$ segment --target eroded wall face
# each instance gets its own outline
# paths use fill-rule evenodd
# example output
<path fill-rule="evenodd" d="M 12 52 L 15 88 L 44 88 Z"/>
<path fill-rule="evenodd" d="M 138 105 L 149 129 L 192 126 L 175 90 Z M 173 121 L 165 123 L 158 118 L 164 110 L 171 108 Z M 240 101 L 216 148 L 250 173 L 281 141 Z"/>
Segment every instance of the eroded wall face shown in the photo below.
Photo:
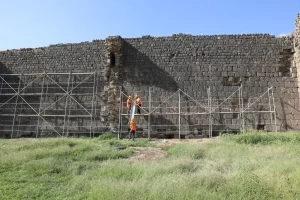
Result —
<path fill-rule="evenodd" d="M 35 88 L 30 84 L 25 91 L 31 90 L 31 94 L 34 92 L 37 95 L 29 95 L 23 96 L 24 100 L 19 97 L 8 100 L 13 96 L 9 95 L 1 95 L 1 103 L 2 107 L 7 109 L 0 114 L 8 114 L 0 120 L 9 127 L 13 124 L 17 125 L 20 124 L 21 129 L 27 127 L 29 134 L 36 134 L 34 130 L 29 130 L 40 124 L 40 129 L 48 125 L 41 118 L 39 122 L 37 117 L 20 117 L 20 113 L 28 115 L 28 113 L 32 115 L 37 111 L 45 109 L 50 105 L 53 105 L 42 114 L 48 116 L 52 115 L 54 117 L 43 117 L 60 132 L 65 134 L 67 129 L 70 130 L 76 128 L 79 132 L 88 134 L 90 131 L 88 127 L 92 125 L 90 117 L 61 117 L 65 115 L 79 115 L 80 112 L 76 112 L 71 109 L 76 109 L 81 110 L 82 115 L 90 115 L 84 109 L 88 111 L 94 110 L 92 126 L 96 128 L 92 131 L 96 132 L 108 130 L 117 123 L 111 120 L 117 121 L 115 104 L 119 105 L 117 100 L 119 94 L 119 90 L 115 91 L 115 85 L 119 85 L 116 74 L 111 71 L 111 61 L 109 48 L 106 44 L 109 40 L 98 40 L 76 44 L 69 44 L 53 45 L 46 47 L 31 49 L 9 50 L 0 52 L 0 70 L 1 74 L 13 74 L 54 73 L 66 73 L 66 75 L 60 75 L 42 76 L 34 81 L 37 76 L 22 76 L 22 79 L 16 76 L 13 80 L 8 80 L 10 76 L 4 76 L 6 80 L 17 90 L 20 81 L 20 89 L 25 88 L 32 80 Z M 15 93 L 4 81 L 0 80 L 1 86 L 1 93 Z M 49 96 L 49 94 L 60 93 L 64 93 L 63 89 L 71 91 L 72 98 L 64 94 Z M 35 110 L 27 108 L 26 113 L 20 104 L 28 105 L 24 101 L 28 102 Z M 84 81 L 89 75 L 73 75 L 76 73 L 88 73 L 96 72 L 95 77 L 92 75 Z M 117 50 L 112 50 L 115 55 L 119 56 Z M 68 73 L 73 72 L 69 81 Z M 82 93 L 86 95 L 73 95 L 76 93 Z M 15 130 L 11 130 L 12 134 L 16 135 Z M 119 64 L 120 57 L 115 58 Z M 1 127 L 1 131 L 8 128 Z M 54 115 L 61 115 L 55 118 Z M 66 128 L 67 123 L 70 127 Z M 94 92 L 93 89 L 93 85 L 95 85 Z M 52 90 L 55 86 L 55 91 Z M 12 82 L 15 82 L 13 86 Z"/>
<path fill-rule="evenodd" d="M 254 35 L 236 35 L 202 36 L 176 35 L 169 37 L 147 37 L 132 39 L 125 39 L 124 66 L 126 77 L 124 84 L 125 91 L 129 94 L 137 92 L 147 101 L 148 87 L 153 87 L 154 89 L 152 100 L 160 102 L 165 99 L 180 88 L 192 97 L 198 100 L 207 98 L 207 88 L 211 87 L 211 96 L 217 98 L 228 98 L 237 88 L 242 83 L 243 89 L 244 106 L 247 106 L 247 102 L 251 102 L 262 94 L 267 91 L 267 88 L 273 86 L 277 116 L 277 125 L 279 130 L 291 129 L 296 129 L 300 128 L 300 117 L 298 107 L 297 71 L 293 65 L 292 38 L 290 37 L 276 38 L 266 34 L 256 34 Z M 253 116 L 248 115 L 248 121 L 255 125 L 248 128 L 257 128 L 258 125 L 263 125 L 268 130 L 273 129 L 267 124 L 270 124 L 270 116 L 262 115 Z M 238 124 L 238 116 L 225 116 L 217 115 L 215 124 Z M 201 123 L 201 116 L 196 116 L 181 120 L 182 124 L 196 124 Z M 164 121 L 168 121 L 172 124 L 178 123 L 177 119 L 167 118 L 156 119 L 158 124 Z M 269 109 L 266 107 L 259 108 L 260 105 L 253 105 L 261 111 Z M 140 123 L 145 124 L 148 119 L 142 119 Z M 267 94 L 263 98 L 268 98 Z M 268 104 L 267 99 L 264 103 Z"/>
<path fill-rule="evenodd" d="M 277 130 L 300 129 L 299 96 L 299 81 L 298 74 L 300 54 L 299 47 L 299 16 L 298 16 L 294 37 L 286 37 L 278 38 L 265 34 L 235 35 L 203 36 L 193 36 L 180 34 L 169 37 L 146 37 L 130 39 L 124 39 L 118 36 L 96 41 L 77 44 L 54 45 L 44 48 L 13 50 L 4 51 L 0 52 L 0 73 L 40 73 L 44 72 L 67 73 L 75 73 L 96 72 L 97 82 L 95 98 L 95 117 L 92 124 L 95 132 L 104 131 L 115 129 L 118 123 L 119 92 L 120 88 L 128 95 L 133 95 L 137 92 L 144 102 L 143 108 L 148 110 L 149 92 L 151 87 L 151 107 L 156 107 L 173 94 L 180 89 L 188 95 L 181 94 L 181 112 L 189 113 L 194 112 L 204 112 L 203 108 L 195 106 L 194 102 L 188 101 L 192 98 L 207 107 L 208 88 L 210 88 L 210 96 L 217 105 L 227 98 L 224 108 L 230 112 L 239 106 L 238 93 L 230 97 L 242 84 L 242 100 L 244 109 L 251 104 L 249 110 L 268 111 L 270 107 L 267 91 L 271 86 L 274 95 L 277 117 Z M 216 108 L 213 118 L 214 129 L 240 129 L 241 117 L 238 113 L 223 114 L 221 108 Z M 274 122 L 270 118 L 270 113 L 248 114 L 244 116 L 247 125 L 245 128 L 272 130 Z M 182 131 L 191 131 L 195 129 L 207 129 L 208 119 L 207 115 L 189 115 L 181 118 L 180 122 Z M 162 125 L 178 128 L 178 116 L 170 115 L 151 115 L 151 124 Z M 159 109 L 163 113 L 178 112 L 178 98 L 177 94 L 169 100 L 168 105 Z M 135 117 L 140 127 L 147 128 L 149 118 L 145 116 Z M 90 97 L 77 98 L 80 102 L 84 103 L 91 100 Z M 252 105 L 256 98 L 260 97 L 263 93 L 262 101 Z M 89 126 L 90 120 L 83 120 L 79 123 Z M 124 107 L 127 98 L 122 98 Z M 123 122 L 126 128 L 128 123 L 125 119 Z M 73 126 L 80 126 L 76 121 Z"/>
<path fill-rule="evenodd" d="M 293 64 L 296 68 L 298 73 L 297 75 L 298 81 L 298 88 L 300 92 L 299 82 L 300 83 L 300 51 L 300 15 L 299 13 L 295 22 L 295 29 L 293 33 L 294 45 L 294 60 Z"/>
<path fill-rule="evenodd" d="M 103 39 L 97 41 L 80 43 L 78 44 L 70 44 L 52 45 L 48 47 L 44 47 L 32 49 L 22 49 L 16 50 L 0 51 L 0 67 L 1 73 L 39 73 L 44 71 L 49 72 L 55 72 L 59 73 L 66 72 L 92 72 L 96 70 L 102 71 L 106 63 L 105 56 L 107 52 Z"/>

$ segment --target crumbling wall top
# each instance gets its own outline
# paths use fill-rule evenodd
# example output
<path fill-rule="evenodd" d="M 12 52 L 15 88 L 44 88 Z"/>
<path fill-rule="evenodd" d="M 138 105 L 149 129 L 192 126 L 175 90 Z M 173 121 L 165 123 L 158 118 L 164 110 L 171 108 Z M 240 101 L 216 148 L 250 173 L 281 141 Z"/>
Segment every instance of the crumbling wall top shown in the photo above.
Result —
<path fill-rule="evenodd" d="M 123 45 L 123 41 L 124 42 L 121 36 L 111 36 L 107 37 L 105 41 L 105 45 L 107 49 L 110 53 L 114 53 L 116 52 L 120 53 L 122 49 Z"/>
<path fill-rule="evenodd" d="M 296 20 L 295 21 L 295 29 L 293 33 L 294 39 L 294 46 L 295 48 L 300 50 L 300 12 L 297 16 Z"/>

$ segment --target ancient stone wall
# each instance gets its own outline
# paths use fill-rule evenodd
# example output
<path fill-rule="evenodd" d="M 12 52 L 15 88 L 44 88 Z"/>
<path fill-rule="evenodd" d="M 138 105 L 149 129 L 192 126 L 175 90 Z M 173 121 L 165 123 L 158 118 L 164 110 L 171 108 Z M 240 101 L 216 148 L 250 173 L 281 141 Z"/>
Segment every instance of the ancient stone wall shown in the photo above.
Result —
<path fill-rule="evenodd" d="M 17 74 L 52 73 L 79 73 L 96 72 L 96 80 L 98 88 L 94 88 L 97 92 L 94 105 L 95 113 L 95 123 L 93 124 L 95 131 L 104 130 L 106 126 L 109 130 L 112 126 L 116 126 L 118 116 L 119 89 L 115 87 L 121 84 L 118 82 L 119 76 L 117 70 L 122 64 L 122 58 L 118 42 L 123 41 L 118 37 L 112 37 L 105 40 L 95 40 L 91 42 L 85 42 L 77 44 L 66 44 L 50 45 L 49 47 L 18 49 L 0 51 L 0 74 Z M 58 100 L 57 107 L 68 107 L 64 104 L 69 101 L 64 98 L 60 99 L 62 96 L 43 97 L 37 93 L 37 95 L 24 97 L 24 100 L 34 104 L 47 101 L 48 105 Z M 54 87 L 58 88 L 56 93 L 61 93 L 63 87 L 66 91 L 68 87 L 75 86 L 87 76 L 83 77 L 75 83 L 70 83 L 70 86 L 67 85 L 68 79 L 68 75 L 58 75 L 54 78 L 58 85 L 48 79 L 48 86 Z M 2 108 L 11 106 L 11 111 L 8 113 L 10 117 L 6 116 L 0 121 L 10 124 L 20 122 L 11 122 L 17 119 L 12 116 L 15 105 L 9 105 L 15 103 L 16 99 L 10 99 L 11 95 L 2 96 L 1 104 Z M 78 95 L 75 100 L 84 105 L 89 110 L 93 109 L 91 103 L 93 96 L 82 96 Z M 82 125 L 89 126 L 90 122 L 89 118 L 77 120 L 73 118 L 74 122 L 70 124 L 75 127 Z M 7 92 L 13 94 L 13 90 L 6 84 L 7 90 L 2 87 L 5 83 L 1 80 L 1 93 Z M 64 118 L 58 117 L 52 124 L 53 126 L 57 125 L 63 127 Z M 25 86 L 37 77 L 32 76 L 31 80 L 24 81 L 15 79 L 15 83 L 21 82 L 21 88 Z M 39 89 L 34 92 L 40 92 L 42 87 L 42 78 L 37 81 L 33 81 L 35 85 L 40 84 Z M 32 105 L 36 111 L 40 108 Z M 34 124 L 37 124 L 37 118 L 34 118 Z M 72 90 L 78 93 L 79 89 Z M 81 90 L 80 93 L 84 93 L 87 91 Z M 87 85 L 85 81 L 81 86 Z M 32 87 L 30 84 L 26 91 Z M 77 107 L 83 109 L 78 103 Z M 90 77 L 89 82 L 94 81 Z M 115 55 L 113 59 L 109 56 Z M 16 84 L 12 87 L 18 88 Z M 65 113 L 60 111 L 60 115 Z M 114 64 L 110 63 L 114 60 Z"/>
<path fill-rule="evenodd" d="M 207 98 L 207 88 L 210 87 L 212 96 L 223 98 L 230 96 L 239 85 L 243 84 L 243 95 L 245 100 L 257 97 L 265 92 L 269 86 L 273 86 L 278 120 L 278 129 L 299 128 L 299 113 L 297 109 L 298 95 L 297 86 L 296 69 L 292 65 L 292 37 L 287 37 L 277 38 L 267 34 L 229 35 L 203 36 L 195 36 L 179 34 L 171 37 L 152 37 L 148 36 L 140 38 L 130 39 L 125 39 L 124 68 L 126 71 L 126 78 L 124 84 L 124 88 L 130 93 L 141 91 L 140 95 L 147 99 L 147 95 L 148 87 L 153 87 L 156 92 L 152 100 L 158 100 L 165 99 L 179 88 L 186 92 L 195 99 L 202 99 Z M 268 118 L 263 122 L 258 122 L 256 118 L 257 123 L 268 124 Z M 227 124 L 231 122 L 237 119 L 227 119 Z M 180 123 L 189 123 L 189 119 L 185 121 Z"/>
<path fill-rule="evenodd" d="M 197 108 L 188 100 L 187 95 L 195 100 L 205 102 L 208 96 L 208 88 L 210 88 L 210 97 L 216 101 L 227 98 L 242 85 L 243 91 L 243 103 L 245 107 L 253 102 L 258 97 L 266 92 L 268 88 L 272 87 L 275 101 L 277 117 L 277 130 L 300 129 L 299 93 L 300 41 L 300 19 L 299 14 L 296 21 L 296 28 L 292 36 L 282 37 L 277 37 L 266 34 L 223 35 L 205 36 L 195 36 L 183 34 L 177 34 L 167 37 L 158 37 L 144 36 L 140 38 L 122 38 L 118 36 L 109 37 L 105 40 L 98 40 L 76 44 L 61 44 L 38 48 L 0 51 L 0 74 L 53 72 L 57 73 L 96 72 L 97 86 L 95 121 L 93 127 L 95 131 L 101 131 L 100 127 L 106 126 L 110 129 L 115 129 L 118 123 L 120 99 L 119 93 L 120 89 L 127 95 L 139 94 L 145 103 L 143 106 L 146 111 L 149 104 L 148 94 L 149 88 L 151 88 L 151 107 L 157 106 L 170 96 L 180 89 L 187 94 L 182 96 L 182 101 L 186 101 L 181 108 L 181 112 L 200 112 L 201 108 Z M 264 130 L 272 130 L 270 115 L 259 114 L 253 115 L 248 114 L 244 119 L 255 129 L 262 125 Z M 213 123 L 218 125 L 221 129 L 232 128 L 229 124 L 239 124 L 241 116 L 234 114 L 219 114 L 213 116 Z M 207 116 L 191 115 L 182 117 L 181 122 L 183 131 L 189 129 L 189 125 L 196 124 L 208 124 Z M 172 115 L 158 116 L 153 115 L 150 119 L 153 124 L 163 124 L 173 126 L 177 129 L 178 118 Z M 147 116 L 137 116 L 136 118 L 140 127 L 146 127 L 149 119 Z M 236 94 L 226 102 L 229 109 L 237 105 L 237 98 Z M 268 112 L 269 106 L 262 106 L 261 102 L 253 105 L 253 108 Z M 178 97 L 173 97 L 168 102 L 169 106 L 178 107 Z M 268 104 L 268 96 L 264 96 L 264 103 Z M 171 112 L 173 108 L 167 108 L 163 112 Z M 88 98 L 84 98 L 79 101 L 91 100 Z M 122 121 L 126 127 L 128 121 Z M 124 106 L 126 99 L 122 98 Z"/>
<path fill-rule="evenodd" d="M 295 29 L 293 33 L 294 43 L 293 41 L 294 46 L 294 50 L 293 48 L 294 54 L 294 58 L 293 65 L 297 68 L 297 72 L 298 84 L 299 86 L 300 80 L 300 62 L 300 15 L 299 13 L 295 21 Z M 300 93 L 300 89 L 298 86 L 299 91 Z"/>
<path fill-rule="evenodd" d="M 1 73 L 37 73 L 45 71 L 48 72 L 92 72 L 96 70 L 100 71 L 104 69 L 106 62 L 105 56 L 107 52 L 103 40 L 96 40 L 92 42 L 84 42 L 77 44 L 64 44 L 50 45 L 49 47 L 33 48 L 17 49 L 4 51 L 0 51 Z"/>

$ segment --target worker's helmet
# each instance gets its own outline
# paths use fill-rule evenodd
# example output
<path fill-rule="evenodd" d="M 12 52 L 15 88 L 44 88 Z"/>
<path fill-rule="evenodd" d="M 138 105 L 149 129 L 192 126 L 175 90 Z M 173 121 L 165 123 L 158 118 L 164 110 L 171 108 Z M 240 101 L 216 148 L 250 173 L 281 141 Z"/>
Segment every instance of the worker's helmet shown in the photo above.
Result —
<path fill-rule="evenodd" d="M 128 96 L 129 99 L 133 98 L 131 97 L 133 96 Z"/>
<path fill-rule="evenodd" d="M 135 98 L 138 98 L 138 95 L 136 93 Z"/>
<path fill-rule="evenodd" d="M 132 117 L 131 122 L 134 122 L 134 118 L 133 119 Z"/>

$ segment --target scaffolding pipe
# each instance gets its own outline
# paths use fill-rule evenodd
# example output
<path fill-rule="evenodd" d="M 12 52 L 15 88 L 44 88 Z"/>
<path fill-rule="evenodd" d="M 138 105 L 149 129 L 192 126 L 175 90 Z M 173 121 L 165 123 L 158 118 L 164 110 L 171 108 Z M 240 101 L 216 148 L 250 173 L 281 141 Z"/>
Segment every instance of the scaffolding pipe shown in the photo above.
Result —
<path fill-rule="evenodd" d="M 206 107 L 200 103 L 198 102 L 193 98 L 186 93 L 180 89 L 179 89 L 183 94 L 187 96 L 191 99 L 193 100 L 191 101 L 193 101 L 201 107 L 204 108 L 205 112 L 206 111 Z"/>
<path fill-rule="evenodd" d="M 45 73 L 42 78 L 42 86 L 40 99 L 39 108 L 38 112 L 40 113 L 42 101 L 43 93 L 45 78 Z M 40 119 L 38 116 L 38 122 L 37 126 L 36 139 L 38 136 L 40 123 Z"/>
<path fill-rule="evenodd" d="M 2 79 L 1 81 L 1 85 L 0 94 L 2 94 L 3 81 Z"/>
<path fill-rule="evenodd" d="M 176 90 L 178 91 L 173 94 L 163 102 L 160 104 L 158 105 L 160 106 L 153 108 L 155 109 L 151 111 L 153 112 L 149 113 L 150 114 L 154 112 L 157 108 L 161 108 L 159 107 L 164 104 L 166 102 L 178 92 L 181 90 Z"/>
<path fill-rule="evenodd" d="M 96 78 L 96 74 L 94 71 L 94 76 L 93 89 L 93 93 L 92 100 L 91 104 L 92 102 L 91 115 L 90 113 L 91 117 L 90 132 L 90 139 L 92 137 L 92 133 L 93 127 L 92 128 L 93 120 L 93 115 L 94 103 L 95 89 Z"/>
<path fill-rule="evenodd" d="M 18 126 L 17 137 L 19 137 L 20 127 L 21 120 L 19 120 Z M 20 112 L 22 111 L 23 105 L 21 103 L 21 107 Z"/>
<path fill-rule="evenodd" d="M 241 101 L 242 103 L 241 94 L 241 89 L 240 88 L 243 86 L 241 85 L 239 89 L 239 94 L 238 93 L 239 97 L 239 113 L 240 111 L 239 115 L 240 123 L 242 119 L 242 114 Z M 242 128 L 243 130 L 242 125 L 242 124 L 241 122 L 240 132 L 242 132 Z"/>
<path fill-rule="evenodd" d="M 214 111 L 219 107 L 225 102 L 227 101 L 225 100 L 227 100 L 233 96 L 240 88 L 240 87 L 236 90 L 229 96 L 218 105 L 214 108 Z"/>
<path fill-rule="evenodd" d="M 42 73 L 31 73 L 29 74 L 0 74 L 0 76 L 21 76 L 19 75 L 26 76 L 35 76 L 44 74 Z M 69 75 L 69 73 L 46 73 L 49 75 Z M 89 73 L 71 73 L 74 75 L 90 75 L 94 73 L 91 72 Z"/>
<path fill-rule="evenodd" d="M 240 88 L 241 102 L 241 106 L 240 104 L 241 108 L 241 121 L 242 129 L 242 133 L 244 133 L 245 129 L 245 125 L 244 110 L 244 104 L 243 91 L 243 87 L 242 83 Z"/>
<path fill-rule="evenodd" d="M 64 91 L 66 90 L 64 89 L 54 80 L 46 73 L 46 74 L 49 78 L 51 80 L 60 88 L 65 92 L 65 94 L 49 106 L 45 109 L 44 110 L 44 111 L 48 109 L 58 102 L 61 99 L 66 95 L 68 95 L 69 96 L 81 107 L 89 114 L 92 114 L 84 107 L 75 99 L 73 98 L 75 97 L 70 96 L 71 95 L 69 93 L 75 89 L 86 80 L 92 75 L 90 75 L 87 77 L 77 85 L 71 90 L 68 92 Z"/>
<path fill-rule="evenodd" d="M 274 98 L 273 87 L 271 92 L 272 98 L 273 107 L 274 121 L 274 126 L 275 130 L 273 131 L 277 132 L 277 121 L 276 117 L 277 119 L 276 114 L 276 107 Z"/>
<path fill-rule="evenodd" d="M 11 139 L 13 136 L 14 127 L 15 123 L 16 113 L 18 103 L 18 99 L 19 95 L 17 95 L 16 98 L 15 106 L 14 110 L 14 114 L 12 127 L 11 134 Z M 20 87 L 22 75 L 20 75 L 18 87 L 17 91 L 19 91 L 16 93 L 19 93 L 20 89 Z"/>
<path fill-rule="evenodd" d="M 36 80 L 40 77 L 38 77 L 29 83 L 17 93 L 16 91 L 13 95 L 13 96 L 4 103 L 0 105 L 0 108 L 6 104 L 16 96 L 18 95 L 30 85 Z M 6 82 L 2 76 L 0 76 L 0 77 L 2 80 L 3 81 L 7 84 L 9 88 L 7 89 L 13 89 L 15 91 L 13 88 L 13 87 L 10 86 L 10 84 Z M 2 93 L 1 95 L 3 95 Z"/>
<path fill-rule="evenodd" d="M 94 112 L 95 110 L 94 115 L 94 121 L 95 125 L 94 128 L 96 125 L 95 121 L 96 123 L 97 110 L 97 104 L 98 100 L 97 102 L 98 89 L 99 79 L 97 75 L 96 77 L 96 81 L 97 79 L 96 84 L 95 99 L 94 101 L 95 105 Z M 94 139 L 95 130 L 93 127 L 93 137 Z"/>
<path fill-rule="evenodd" d="M 178 111 L 179 109 L 178 115 L 179 119 L 178 120 L 178 127 L 179 135 L 179 139 L 181 139 L 181 116 L 180 112 L 181 110 L 180 106 L 181 102 L 180 90 L 178 90 Z"/>
<path fill-rule="evenodd" d="M 62 135 L 65 136 L 65 132 L 66 120 L 67 111 L 68 103 L 68 96 L 66 96 L 65 103 L 65 107 L 64 112 L 65 110 L 64 114 L 65 112 L 64 117 L 63 131 Z M 72 72 L 69 72 L 68 80 L 67 84 L 67 88 L 66 92 L 69 92 L 70 82 L 72 74 Z"/>
<path fill-rule="evenodd" d="M 67 130 L 67 138 L 69 135 L 69 129 L 70 119 L 71 113 L 71 109 L 69 108 L 68 116 L 67 119 L 68 117 L 67 125 L 68 123 Z M 72 79 L 71 88 L 73 88 L 75 79 L 75 77 L 73 73 Z M 69 98 L 69 105 L 71 105 L 71 98 Z M 71 89 L 70 95 L 71 95 L 73 90 Z M 76 110 L 75 108 L 74 110 Z"/>
<path fill-rule="evenodd" d="M 270 91 L 272 88 L 271 86 L 269 89 L 268 87 L 268 103 L 270 114 L 270 122 L 272 126 L 273 124 L 273 118 L 272 120 L 273 116 L 273 113 L 271 104 L 271 100 Z"/>
<path fill-rule="evenodd" d="M 123 94 L 122 96 L 122 88 L 120 88 L 119 97 L 120 95 L 120 100 L 119 115 L 119 119 L 118 134 L 118 140 L 120 140 L 120 135 L 121 127 L 122 119 L 122 115 L 121 114 L 123 101 L 122 98 Z"/>
<path fill-rule="evenodd" d="M 78 84 L 73 82 L 70 77 L 73 77 L 74 73 L 64 73 L 60 75 L 69 75 L 68 82 L 64 81 L 56 81 L 46 84 L 48 76 L 50 80 L 57 79 L 49 77 L 51 74 L 55 75 L 59 75 L 60 73 L 49 73 L 44 72 L 41 77 L 40 73 L 34 75 L 39 75 L 35 80 L 34 77 L 26 76 L 21 75 L 19 82 L 10 84 L 6 82 L 5 85 L 5 80 L 1 77 L 1 84 L 0 97 L 8 94 L 13 95 L 9 100 L 4 103 L 0 104 L 0 107 L 2 107 L 3 112 L 0 116 L 13 116 L 14 119 L 12 129 L 7 131 L 11 131 L 11 139 L 13 134 L 17 129 L 22 133 L 22 126 L 23 122 L 17 118 L 21 117 L 33 117 L 37 116 L 37 122 L 33 125 L 28 126 L 24 125 L 24 127 L 32 127 L 36 133 L 36 137 L 38 137 L 41 131 L 48 132 L 52 130 L 46 130 L 47 126 L 43 128 L 39 117 L 41 117 L 53 130 L 59 134 L 60 129 L 58 133 L 55 128 L 61 129 L 63 127 L 63 136 L 69 135 L 69 129 L 73 132 L 76 130 L 71 129 L 69 125 L 70 118 L 75 116 L 82 117 L 87 117 L 87 125 L 83 126 L 86 131 L 90 128 L 90 137 L 94 137 L 94 133 L 96 125 L 92 125 L 96 120 L 97 110 L 95 102 L 95 95 L 97 99 L 97 92 L 98 86 L 95 89 L 96 79 L 96 73 L 78 73 L 78 75 L 90 75 Z M 245 129 L 245 114 L 248 113 L 258 114 L 259 113 L 265 113 L 270 112 L 270 117 L 271 125 L 274 125 L 274 130 L 277 131 L 275 104 L 275 100 L 272 87 L 266 92 L 254 101 L 244 108 L 243 90 L 242 85 L 238 88 L 239 92 L 239 111 L 237 106 L 231 110 L 226 107 L 225 103 L 238 91 L 235 91 L 220 104 L 216 103 L 212 96 L 211 92 L 211 88 L 208 88 L 208 98 L 207 107 L 203 106 L 190 96 L 180 89 L 176 92 L 179 92 L 178 97 L 178 107 L 179 111 L 172 113 L 164 112 L 163 113 L 164 109 L 174 108 L 163 105 L 171 98 L 177 93 L 175 92 L 174 94 L 167 98 L 167 100 L 160 104 L 152 110 L 151 106 L 154 104 L 151 98 L 151 88 L 149 88 L 149 103 L 148 107 L 149 111 L 145 111 L 144 116 L 148 115 L 148 137 L 150 140 L 151 132 L 151 114 L 155 114 L 155 110 L 162 108 L 161 114 L 163 115 L 167 114 L 174 115 L 175 119 L 177 114 L 179 124 L 177 125 L 178 129 L 179 139 L 183 133 L 182 131 L 185 126 L 182 122 L 184 116 L 188 115 L 192 115 L 196 117 L 198 115 L 205 115 L 209 114 L 209 123 L 205 125 L 206 124 L 201 124 L 209 127 L 209 137 L 212 137 L 213 129 L 213 125 L 215 117 L 213 114 L 218 113 L 239 113 L 240 115 L 241 121 L 237 123 L 237 127 L 233 128 L 233 129 L 241 127 L 243 133 Z M 259 105 L 269 106 L 269 109 L 262 111 L 250 110 L 250 107 L 258 101 L 266 93 L 268 93 L 268 103 Z M 123 131 L 122 126 L 123 98 L 122 94 L 122 90 L 120 90 L 120 98 L 119 119 L 118 138 L 119 140 Z M 42 117 L 52 117 L 51 120 L 52 120 L 54 116 L 61 117 L 60 119 L 64 118 L 63 126 L 57 126 L 48 123 L 52 121 L 46 120 Z M 89 99 L 91 96 L 92 93 L 92 99 L 91 103 L 87 103 L 81 104 L 77 101 L 76 102 L 77 96 L 76 95 L 90 95 Z M 181 96 L 180 92 L 193 100 L 187 102 L 195 102 L 197 106 L 189 106 L 185 107 L 186 101 L 181 101 Z M 35 95 L 39 97 L 39 102 L 35 103 L 28 102 L 25 99 L 24 95 L 28 95 Z M 204 109 L 204 112 L 185 112 L 184 108 L 195 108 L 199 109 L 200 108 Z M 50 97 L 49 95 L 52 95 L 52 97 L 57 97 L 54 103 L 46 103 L 43 106 L 43 101 L 47 101 Z M 27 85 L 20 82 L 22 80 L 27 77 L 33 78 L 31 82 Z M 29 108 L 23 108 L 23 104 L 27 104 L 36 114 L 34 115 L 29 112 Z M 6 84 L 16 92 L 14 93 L 9 93 L 10 89 L 7 93 L 2 93 L 7 91 Z M 61 88 L 66 93 L 55 93 L 55 88 Z M 39 84 L 37 88 L 32 84 L 36 80 L 43 81 Z M 72 106 L 77 103 L 77 111 L 72 112 L 71 104 Z M 17 98 L 16 104 L 8 102 L 15 97 Z M 92 74 L 94 77 L 93 83 L 92 81 L 86 81 Z M 14 112 L 8 113 L 9 107 L 14 107 Z M 88 92 L 84 94 L 79 93 L 83 90 L 87 92 L 86 88 L 90 88 Z M 81 115 L 83 111 L 87 111 L 90 115 Z M 65 101 L 57 102 L 64 97 L 65 95 L 66 97 Z M 218 107 L 222 108 L 221 112 L 216 112 Z M 93 87 L 87 87 L 87 84 L 93 84 Z M 51 107 L 57 103 L 57 109 Z M 45 113 L 49 108 L 49 115 L 45 115 Z M 73 98 L 73 89 L 74 91 L 76 100 Z M 62 98 L 58 98 L 58 96 L 63 94 Z M 42 91 L 39 93 L 34 93 L 39 90 Z M 88 124 L 90 116 L 90 127 Z M 10 75 L 5 74 L 5 78 Z M 17 83 L 18 85 L 19 83 L 17 91 L 16 90 Z M 79 90 L 74 90 L 77 86 Z M 24 132 L 25 132 L 30 130 L 27 128 Z M 265 98 L 262 103 L 266 102 Z M 19 101 L 20 97 L 23 101 Z M 19 76 L 13 75 L 17 78 Z M 90 105 L 91 104 L 91 113 L 90 110 Z M 228 109 L 230 110 L 224 110 L 224 108 Z M 274 122 L 273 119 L 273 113 L 274 115 Z M 169 126 L 167 125 L 160 125 L 163 126 Z M 98 79 L 96 84 L 98 85 Z M 80 87 L 82 83 L 83 87 Z M 91 93 L 91 89 L 94 91 Z M 50 91 L 48 95 L 48 89 Z M 51 105 L 48 108 L 47 105 Z M 75 87 L 73 88 L 73 83 Z M 29 88 L 28 90 L 25 88 Z M 79 108 L 83 107 L 83 109 Z M 182 108 L 181 103 L 183 106 Z"/>
<path fill-rule="evenodd" d="M 148 105 L 148 110 L 149 108 L 148 113 L 148 138 L 150 141 L 150 134 L 151 128 L 150 124 L 151 116 L 151 87 L 149 87 L 149 92 L 148 96 L 149 94 Z"/>
<path fill-rule="evenodd" d="M 209 138 L 213 137 L 212 136 L 212 114 L 211 99 L 212 101 L 211 97 L 211 93 L 210 86 L 207 91 L 208 95 L 208 101 L 209 115 Z"/>
<path fill-rule="evenodd" d="M 31 108 L 38 116 L 39 114 L 39 117 L 41 117 L 52 129 L 53 127 L 53 129 L 57 134 L 61 136 L 51 124 L 48 123 L 50 122 L 47 122 L 39 113 L 38 115 L 38 113 L 25 99 L 17 92 L 15 92 L 17 91 L 13 88 L 4 80 L 5 83 L 9 85 L 14 92 L 18 94 L 17 95 Z"/>

